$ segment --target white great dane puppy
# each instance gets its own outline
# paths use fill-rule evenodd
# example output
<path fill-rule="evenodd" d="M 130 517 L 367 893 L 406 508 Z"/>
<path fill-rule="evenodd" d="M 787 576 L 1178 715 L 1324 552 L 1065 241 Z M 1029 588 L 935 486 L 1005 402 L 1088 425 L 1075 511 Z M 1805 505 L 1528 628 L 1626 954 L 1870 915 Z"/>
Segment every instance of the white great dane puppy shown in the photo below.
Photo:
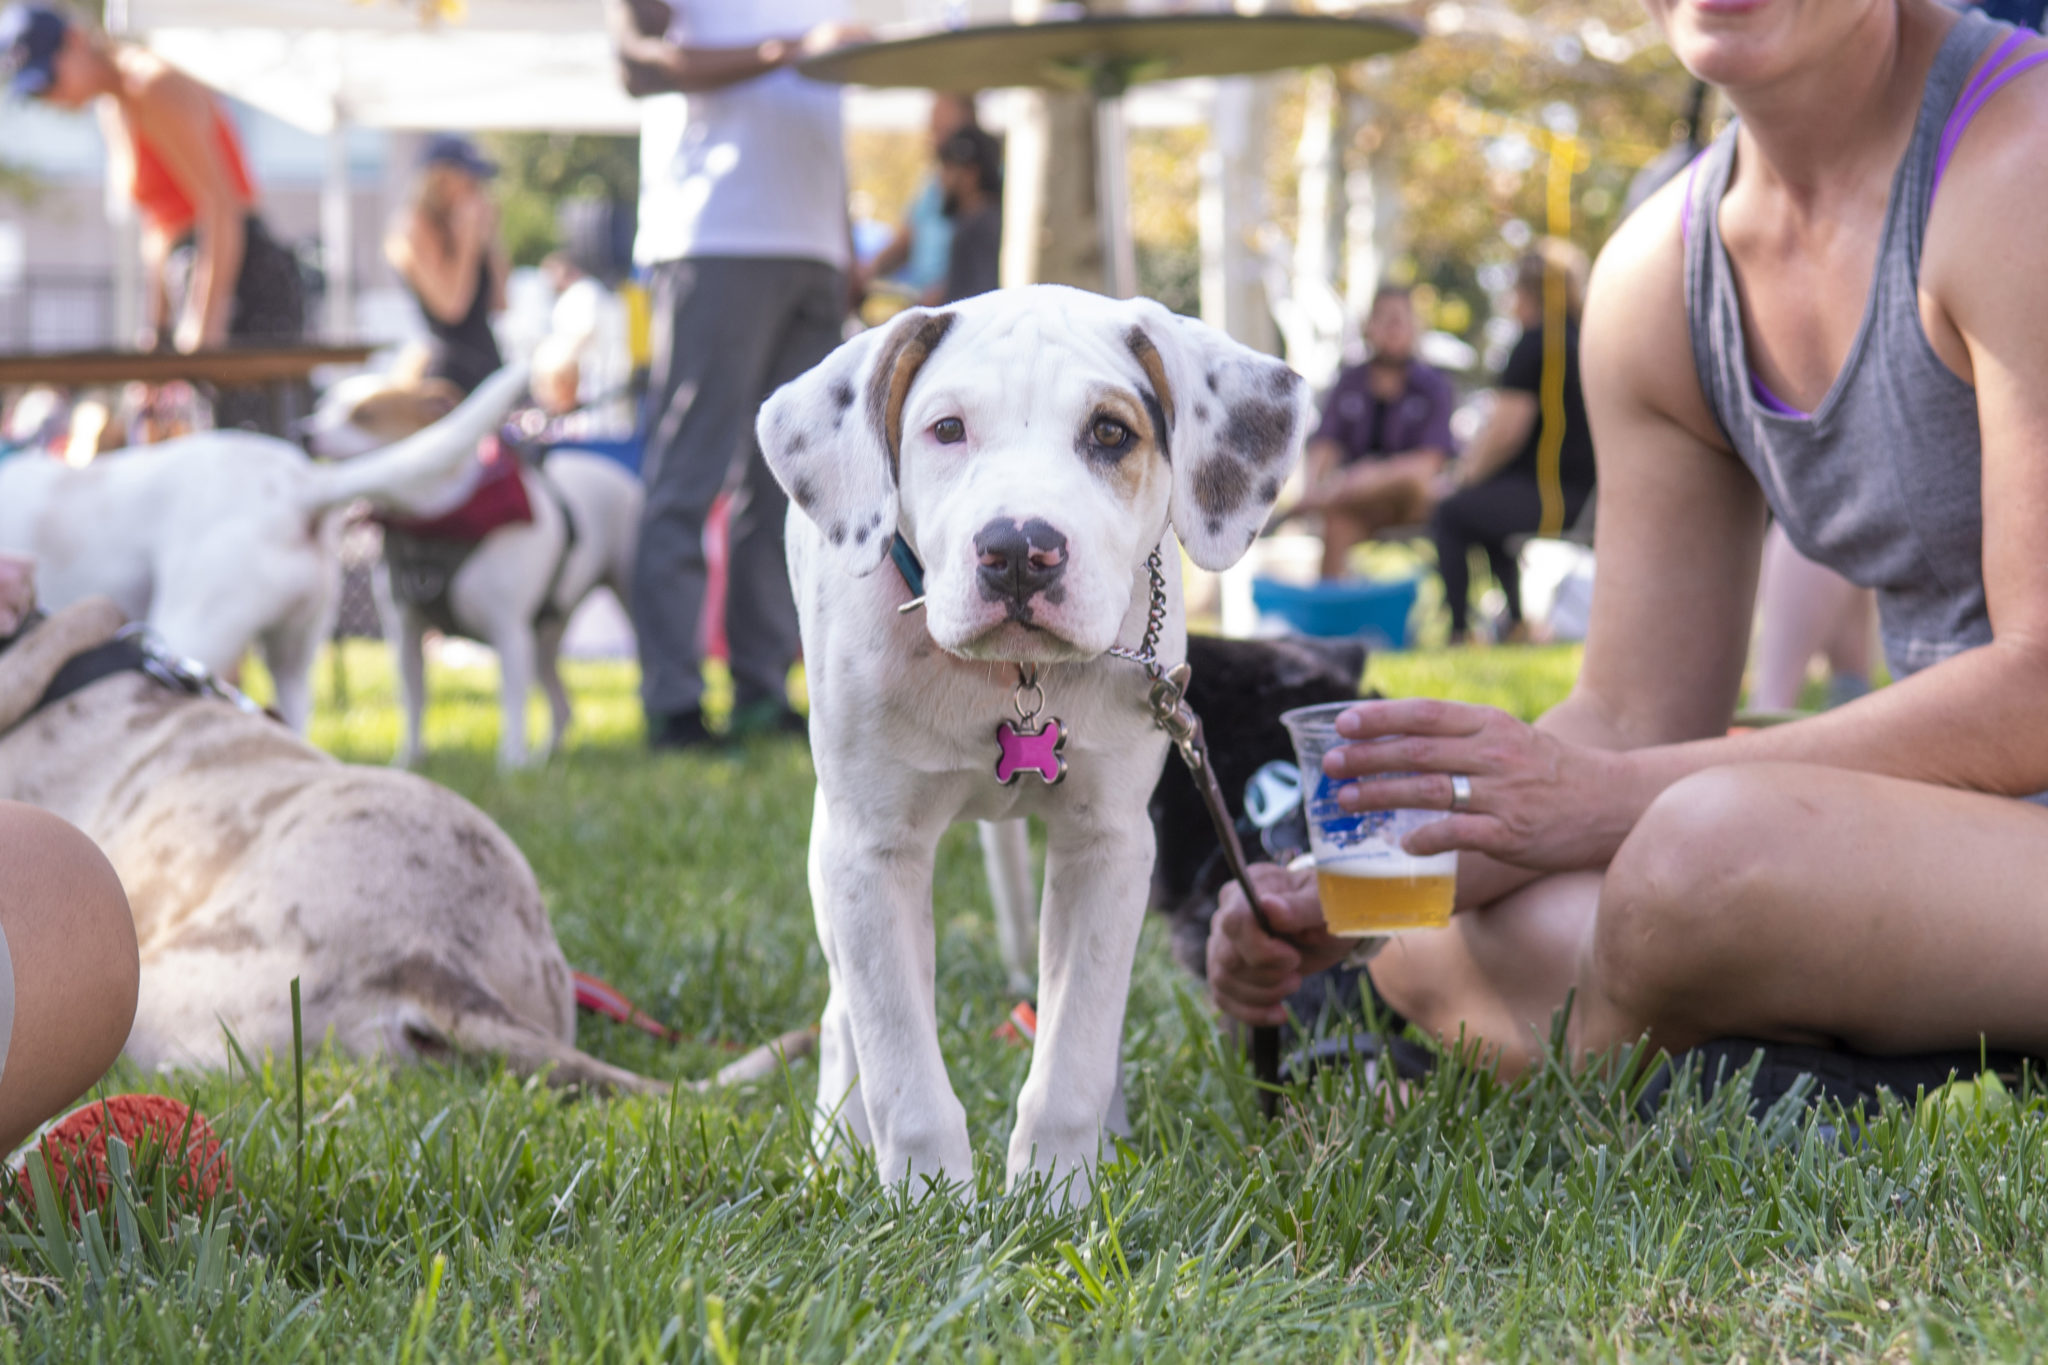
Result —
<path fill-rule="evenodd" d="M 1168 747 L 1148 708 L 1149 679 L 1137 663 L 1107 653 L 1151 645 L 1167 667 L 1185 657 L 1178 555 L 1217 571 L 1237 561 L 1255 538 L 1302 448 L 1310 404 L 1304 383 L 1285 365 L 1148 300 L 1118 301 L 1059 286 L 989 293 L 941 310 L 916 309 L 854 339 L 769 399 L 757 422 L 768 463 L 793 500 L 787 541 L 808 672 L 817 787 L 808 876 L 831 982 L 822 1028 L 817 1130 L 828 1143 L 838 1126 L 875 1149 L 885 1179 L 971 1181 L 970 1136 L 937 1042 L 931 893 L 936 844 L 954 821 L 1043 819 L 1049 844 L 1042 914 L 1039 1030 L 1007 1157 L 1010 1182 L 1035 1169 L 1088 1185 L 1118 1084 L 1121 1028 L 1155 847 L 1146 807 Z M 904 611 L 921 571 L 923 609 Z M 898 532 L 910 554 L 889 568 Z M 1163 608 L 1149 631 L 1156 583 Z"/>

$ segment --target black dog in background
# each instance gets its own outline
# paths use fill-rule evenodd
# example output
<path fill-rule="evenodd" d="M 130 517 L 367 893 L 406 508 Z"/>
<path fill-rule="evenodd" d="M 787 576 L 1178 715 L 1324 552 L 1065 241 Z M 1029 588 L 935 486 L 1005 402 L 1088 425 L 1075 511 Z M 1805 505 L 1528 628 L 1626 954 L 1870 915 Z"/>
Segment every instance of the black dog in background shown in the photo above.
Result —
<path fill-rule="evenodd" d="M 1258 833 L 1244 818 L 1245 787 L 1259 768 L 1270 762 L 1294 762 L 1293 746 L 1279 715 L 1291 708 L 1357 699 L 1368 655 L 1358 642 L 1305 639 L 1236 640 L 1191 635 L 1187 653 L 1192 672 L 1187 700 L 1202 719 L 1217 779 L 1251 859 L 1261 858 Z M 1172 943 L 1176 959 L 1197 977 L 1205 975 L 1206 944 L 1218 894 L 1231 875 L 1203 801 L 1179 758 L 1171 756 L 1148 807 L 1158 841 L 1150 905 L 1173 920 Z"/>

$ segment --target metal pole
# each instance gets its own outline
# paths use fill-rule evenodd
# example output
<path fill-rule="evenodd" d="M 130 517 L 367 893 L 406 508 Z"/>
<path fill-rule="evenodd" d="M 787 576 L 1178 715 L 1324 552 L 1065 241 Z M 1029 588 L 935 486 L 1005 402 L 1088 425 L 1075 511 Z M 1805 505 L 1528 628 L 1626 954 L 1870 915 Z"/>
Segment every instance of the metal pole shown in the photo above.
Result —
<path fill-rule="evenodd" d="M 348 147 L 349 123 L 338 97 L 333 105 L 331 126 L 326 139 L 326 155 L 321 197 L 321 255 L 326 284 L 326 327 L 329 338 L 338 342 L 350 339 L 356 334 L 352 194 Z"/>
<path fill-rule="evenodd" d="M 104 213 L 112 238 L 113 269 L 111 321 L 114 345 L 123 348 L 138 345 L 145 316 L 142 297 L 141 244 L 139 218 L 126 184 L 115 184 L 110 176 L 104 188 Z M 113 37 L 127 36 L 131 27 L 128 0 L 107 0 L 104 13 L 104 30 Z M 161 341 L 166 344 L 176 319 L 167 318 L 159 320 L 165 334 Z"/>
<path fill-rule="evenodd" d="M 1095 125 L 1097 176 L 1097 213 L 1102 242 L 1104 290 L 1110 297 L 1127 298 L 1136 293 L 1137 281 L 1127 167 L 1127 150 L 1122 81 L 1106 71 L 1098 81 L 1095 96 Z"/>

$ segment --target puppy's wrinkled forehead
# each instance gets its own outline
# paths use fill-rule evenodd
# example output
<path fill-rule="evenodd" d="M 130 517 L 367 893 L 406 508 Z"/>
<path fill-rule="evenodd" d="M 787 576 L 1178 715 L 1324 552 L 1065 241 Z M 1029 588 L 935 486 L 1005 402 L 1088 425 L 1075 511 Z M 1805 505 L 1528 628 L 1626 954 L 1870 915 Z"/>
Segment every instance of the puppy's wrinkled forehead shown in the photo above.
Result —
<path fill-rule="evenodd" d="M 1112 317 L 1077 317 L 1067 313 L 1015 308 L 963 316 L 957 328 L 937 328 L 937 335 L 946 338 L 946 349 L 930 356 L 932 374 L 958 382 L 954 365 L 982 367 L 984 377 L 1004 390 L 1043 397 L 1092 400 L 1114 396 L 1141 407 L 1163 452 L 1175 414 L 1165 366 L 1157 346 L 1141 325 Z M 927 321 L 925 331 L 947 314 Z"/>

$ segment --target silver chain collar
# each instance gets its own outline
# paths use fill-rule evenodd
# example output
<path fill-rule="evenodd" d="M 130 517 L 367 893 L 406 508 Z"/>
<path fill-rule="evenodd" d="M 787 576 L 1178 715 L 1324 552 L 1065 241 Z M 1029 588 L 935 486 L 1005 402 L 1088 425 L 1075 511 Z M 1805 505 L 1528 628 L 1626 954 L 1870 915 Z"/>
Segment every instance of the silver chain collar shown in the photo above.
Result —
<path fill-rule="evenodd" d="M 247 714 L 266 715 L 264 709 L 241 691 L 218 677 L 204 664 L 194 659 L 173 653 L 148 626 L 137 623 L 123 627 L 114 638 L 136 640 L 140 648 L 142 672 L 166 688 L 194 696 L 208 697 L 226 702 Z"/>
<path fill-rule="evenodd" d="M 1161 547 L 1156 545 L 1145 563 L 1151 583 L 1147 622 L 1138 649 L 1130 650 L 1113 645 L 1106 651 L 1108 655 L 1139 664 L 1155 682 L 1165 672 L 1157 662 L 1156 651 L 1164 626 L 1168 607 Z"/>
<path fill-rule="evenodd" d="M 1156 544 L 1145 564 L 1150 580 L 1147 620 L 1138 646 L 1135 650 L 1113 645 L 1104 652 L 1109 656 L 1139 664 L 1155 687 L 1154 711 L 1158 711 L 1157 687 L 1170 675 L 1157 660 L 1157 649 L 1164 627 L 1169 604 L 1163 572 L 1162 548 Z M 1044 695 L 1037 664 L 1018 663 L 1018 686 L 1012 702 L 1024 724 L 1029 725 L 1043 707 Z M 923 603 L 923 597 L 898 609 L 903 612 Z M 1176 702 L 1185 685 L 1184 681 L 1173 693 Z M 1173 729 L 1162 721 L 1162 726 L 1172 735 Z M 1036 699 L 1027 705 L 1027 696 Z"/>

